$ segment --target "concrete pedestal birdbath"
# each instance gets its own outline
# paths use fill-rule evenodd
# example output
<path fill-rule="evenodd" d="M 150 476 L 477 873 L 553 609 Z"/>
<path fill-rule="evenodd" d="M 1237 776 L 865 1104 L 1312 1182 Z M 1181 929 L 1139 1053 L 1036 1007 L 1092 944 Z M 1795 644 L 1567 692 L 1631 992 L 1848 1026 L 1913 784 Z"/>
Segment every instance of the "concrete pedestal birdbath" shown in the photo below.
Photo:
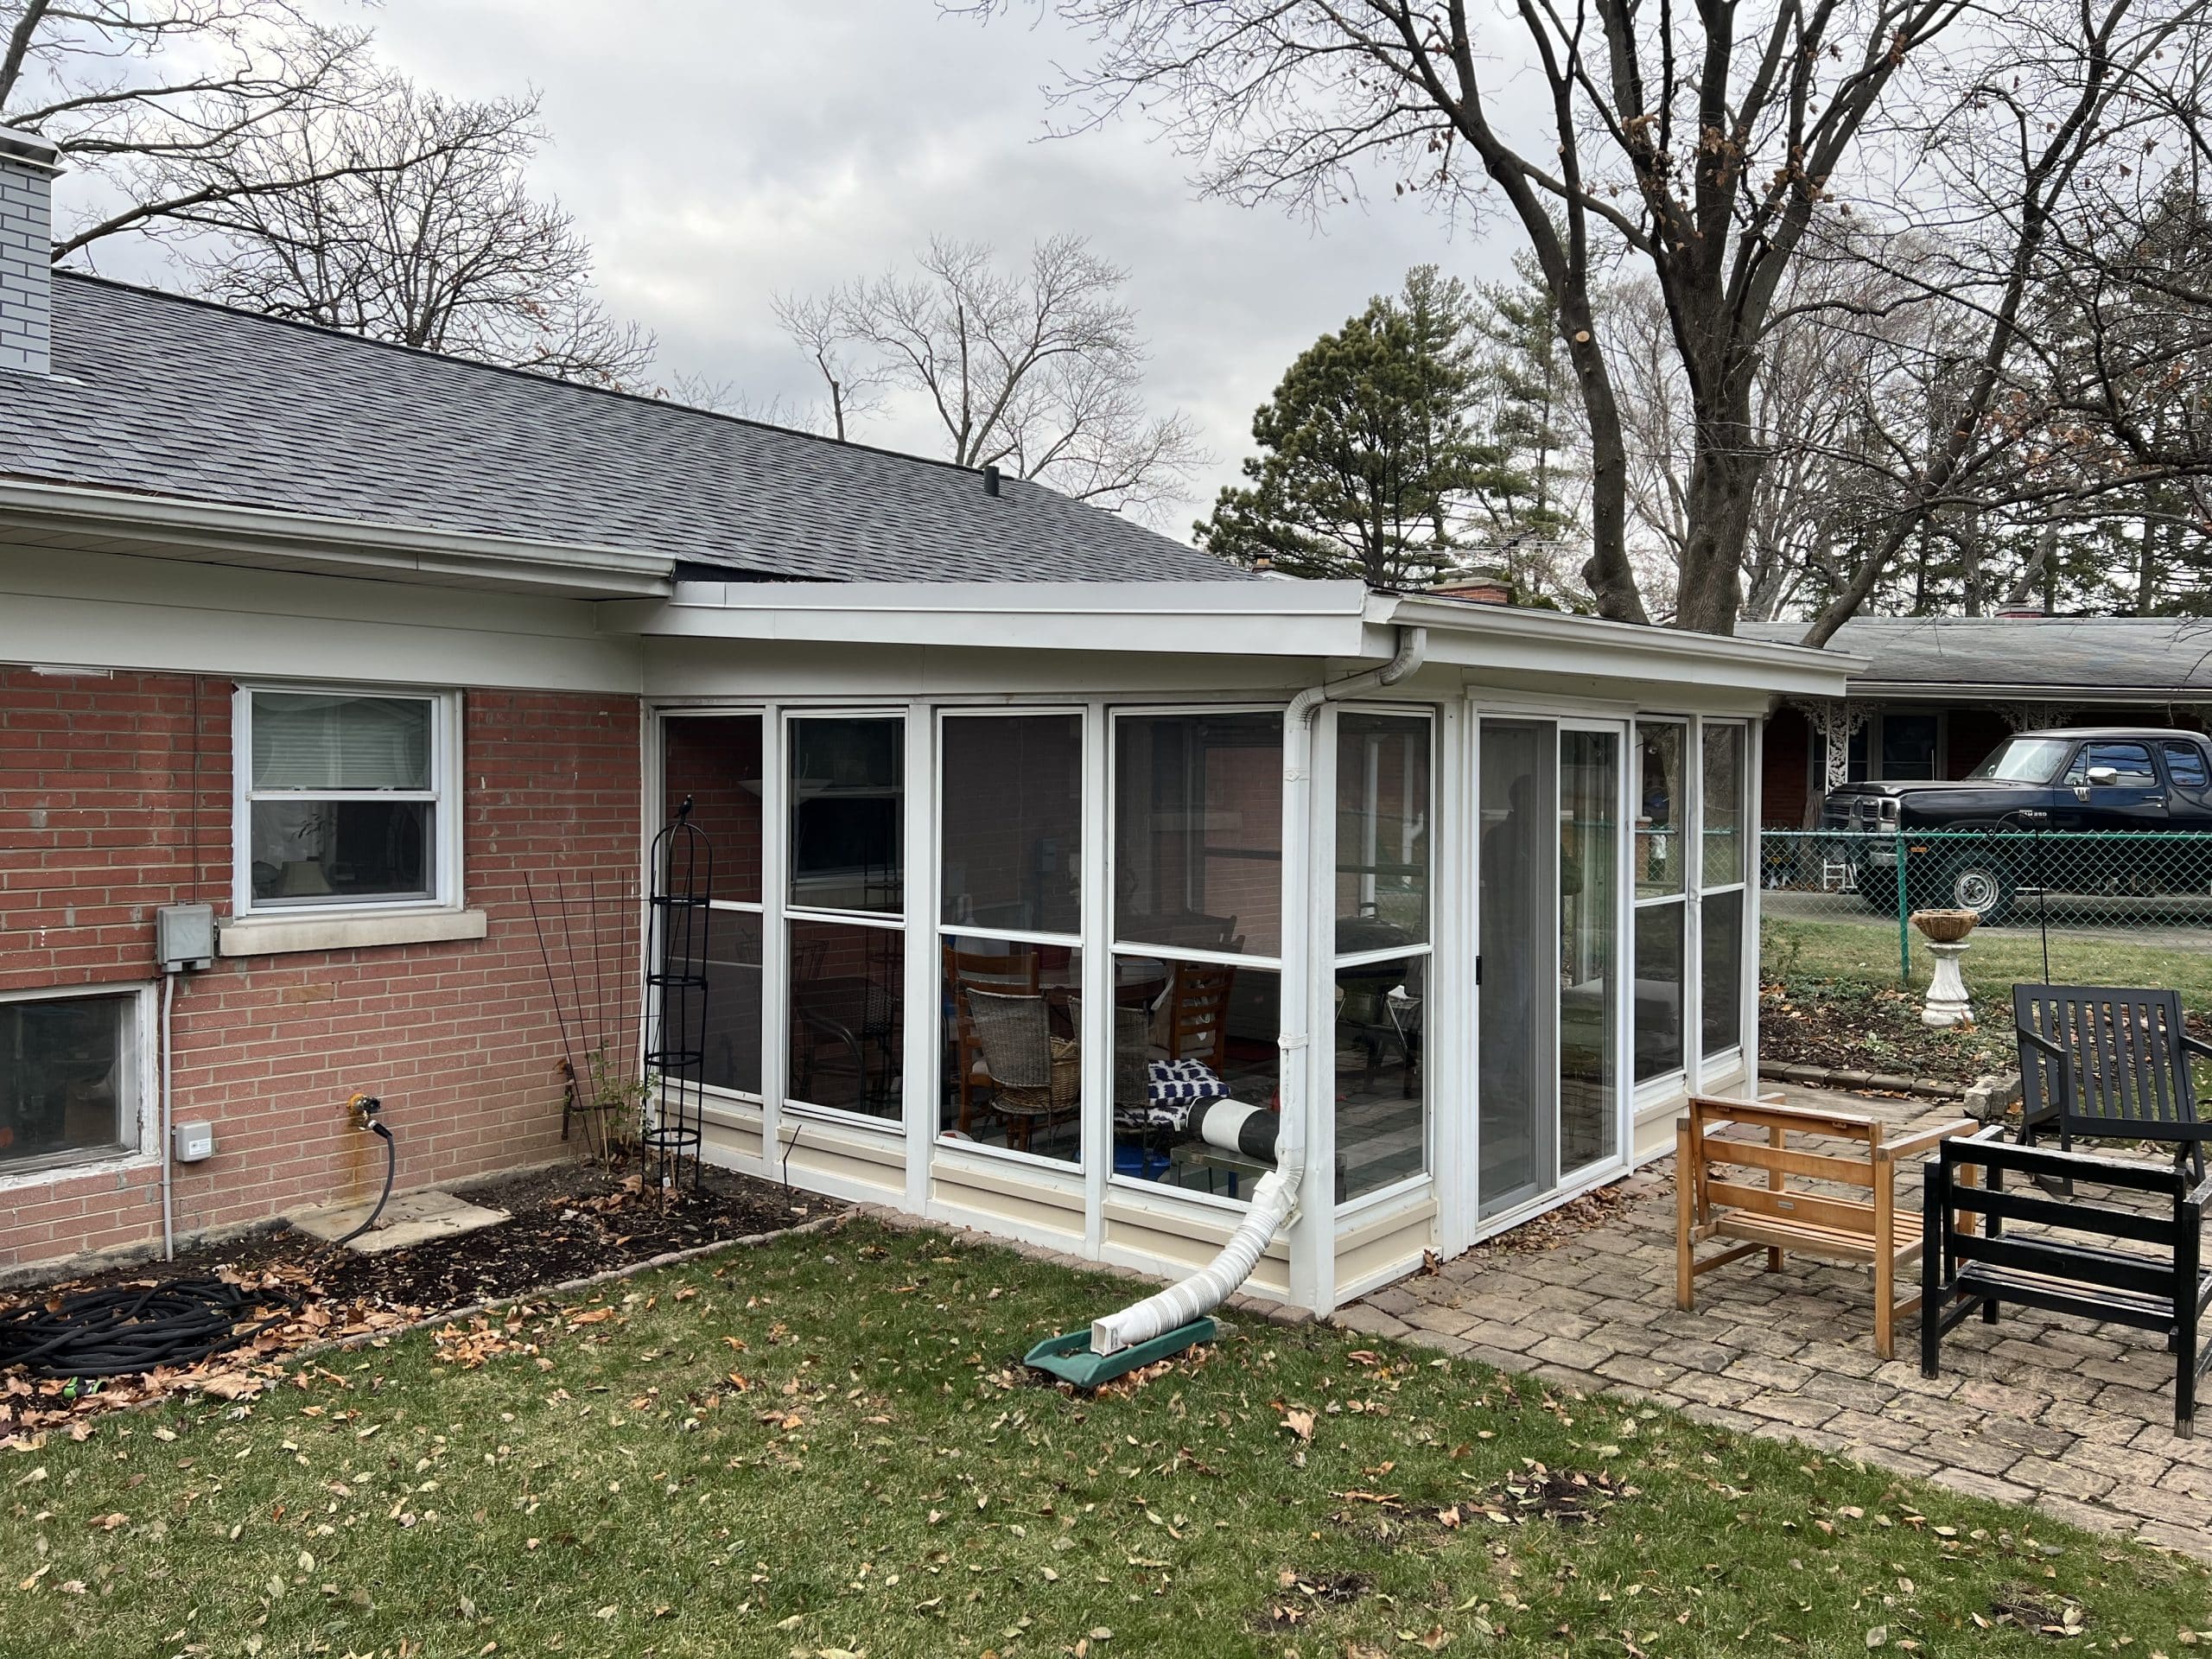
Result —
<path fill-rule="evenodd" d="M 1970 909 L 1936 909 L 1914 912 L 1910 921 L 1925 938 L 1936 964 L 1922 1014 L 1923 1025 L 1931 1029 L 1948 1029 L 1972 1019 L 1971 1001 L 1962 977 L 1960 959 L 1967 948 L 1967 938 L 1980 921 L 1979 912 Z"/>

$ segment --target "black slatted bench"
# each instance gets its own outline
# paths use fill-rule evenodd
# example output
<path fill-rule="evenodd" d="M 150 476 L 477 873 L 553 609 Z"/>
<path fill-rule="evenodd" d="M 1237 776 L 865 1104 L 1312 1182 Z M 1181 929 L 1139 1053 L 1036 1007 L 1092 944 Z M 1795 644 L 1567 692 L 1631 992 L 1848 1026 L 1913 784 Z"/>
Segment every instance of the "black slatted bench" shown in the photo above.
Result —
<path fill-rule="evenodd" d="M 2212 1181 L 2196 1182 L 2185 1166 L 2133 1162 L 2004 1142 L 1994 1127 L 1974 1136 L 1946 1140 L 1925 1166 L 1922 1319 L 1922 1370 L 1930 1378 L 1938 1375 L 1941 1338 L 1978 1307 L 1993 1325 L 2003 1303 L 2033 1307 L 2158 1332 L 2176 1357 L 2175 1433 L 2191 1437 L 2196 1382 L 2212 1359 L 2199 1335 L 2212 1284 L 2200 1261 L 2202 1223 L 2212 1199 Z M 2166 1202 L 2151 1214 L 2005 1186 L 2008 1173 L 2037 1180 L 2087 1183 L 2155 1196 Z M 2008 1221 L 2154 1248 L 2149 1251 L 2115 1249 L 2075 1236 L 2008 1233 Z"/>

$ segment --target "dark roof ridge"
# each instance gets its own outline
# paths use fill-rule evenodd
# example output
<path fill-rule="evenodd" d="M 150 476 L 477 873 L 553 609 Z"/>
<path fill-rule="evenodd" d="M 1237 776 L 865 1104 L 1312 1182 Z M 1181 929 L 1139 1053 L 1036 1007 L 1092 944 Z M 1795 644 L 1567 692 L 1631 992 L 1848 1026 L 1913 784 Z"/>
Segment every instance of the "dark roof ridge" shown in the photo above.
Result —
<path fill-rule="evenodd" d="M 393 352 L 521 380 L 538 385 L 568 389 L 823 444 L 959 473 L 981 480 L 984 470 L 944 459 L 829 435 L 645 393 L 556 377 L 521 367 L 498 364 L 353 333 L 334 326 L 260 312 L 204 297 L 65 266 L 54 266 L 53 276 L 220 313 L 254 322 L 289 328 L 346 343 Z M 1008 474 L 1008 480 L 1049 491 L 1052 486 Z M 1071 495 L 1065 499 L 1096 512 L 1111 512 Z"/>

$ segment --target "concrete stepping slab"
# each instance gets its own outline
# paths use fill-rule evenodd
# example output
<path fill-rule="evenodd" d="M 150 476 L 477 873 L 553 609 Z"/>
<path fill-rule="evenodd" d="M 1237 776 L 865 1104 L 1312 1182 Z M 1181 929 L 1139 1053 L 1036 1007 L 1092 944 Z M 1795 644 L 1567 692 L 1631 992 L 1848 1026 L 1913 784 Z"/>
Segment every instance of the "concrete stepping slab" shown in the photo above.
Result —
<path fill-rule="evenodd" d="M 496 1225 L 510 1218 L 507 1212 L 473 1204 L 454 1194 L 436 1190 L 395 1197 L 387 1204 L 376 1225 L 345 1247 L 370 1256 L 403 1249 L 431 1239 L 458 1236 Z M 358 1226 L 373 1208 L 374 1199 L 343 1205 L 326 1205 L 292 1214 L 292 1224 L 325 1241 L 336 1241 Z"/>

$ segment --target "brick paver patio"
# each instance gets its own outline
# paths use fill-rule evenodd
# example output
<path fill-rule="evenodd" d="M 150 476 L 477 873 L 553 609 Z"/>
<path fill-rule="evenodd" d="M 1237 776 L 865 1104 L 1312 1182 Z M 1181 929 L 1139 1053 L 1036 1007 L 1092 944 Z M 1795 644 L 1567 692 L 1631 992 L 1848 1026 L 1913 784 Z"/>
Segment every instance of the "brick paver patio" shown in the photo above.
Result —
<path fill-rule="evenodd" d="M 1700 1278 L 1697 1312 L 1676 1310 L 1672 1159 L 1632 1176 L 1625 1212 L 1543 1251 L 1481 1249 L 1338 1311 L 1336 1324 L 1469 1357 L 1577 1390 L 1630 1393 L 1750 1433 L 1793 1440 L 1975 1495 L 2034 1505 L 2068 1522 L 2212 1559 L 2212 1439 L 2181 1441 L 2171 1433 L 2173 1360 L 2150 1333 L 2008 1307 L 1995 1327 L 1969 1319 L 1945 1339 L 1942 1376 L 1926 1380 L 1918 1370 L 1916 1315 L 1899 1332 L 1897 1361 L 1880 1363 L 1872 1351 L 1871 1274 L 1800 1257 L 1770 1274 L 1758 1255 Z M 1878 1114 L 1908 1127 L 1932 1126 L 1959 1116 L 1955 1107 L 1796 1091 L 1793 1100 Z M 1899 1175 L 1899 1205 L 1918 1206 L 1910 1170 Z"/>

